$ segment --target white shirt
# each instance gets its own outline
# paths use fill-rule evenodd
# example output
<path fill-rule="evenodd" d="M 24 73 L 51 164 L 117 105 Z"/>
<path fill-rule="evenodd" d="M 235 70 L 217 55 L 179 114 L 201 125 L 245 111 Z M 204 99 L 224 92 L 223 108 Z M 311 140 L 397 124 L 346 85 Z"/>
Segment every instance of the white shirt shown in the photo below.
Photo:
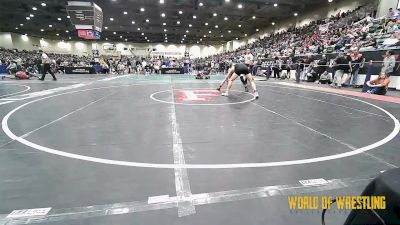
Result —
<path fill-rule="evenodd" d="M 254 56 L 250 53 L 251 54 L 247 54 L 244 56 L 245 64 L 252 64 L 254 59 Z"/>
<path fill-rule="evenodd" d="M 45 64 L 50 64 L 51 62 L 50 58 L 48 57 L 46 53 L 42 53 L 41 60 L 42 58 L 42 63 Z"/>

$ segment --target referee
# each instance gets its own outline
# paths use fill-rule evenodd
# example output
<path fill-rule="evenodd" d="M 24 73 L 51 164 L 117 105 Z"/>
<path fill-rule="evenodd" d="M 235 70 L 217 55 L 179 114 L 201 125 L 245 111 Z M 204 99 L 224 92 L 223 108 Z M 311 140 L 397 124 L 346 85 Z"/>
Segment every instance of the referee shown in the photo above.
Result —
<path fill-rule="evenodd" d="M 42 64 L 42 77 L 38 80 L 44 81 L 45 77 L 48 71 L 52 76 L 54 81 L 58 80 L 57 79 L 54 74 L 51 70 L 50 68 L 51 66 L 51 60 L 45 52 L 43 52 L 41 56 Z"/>

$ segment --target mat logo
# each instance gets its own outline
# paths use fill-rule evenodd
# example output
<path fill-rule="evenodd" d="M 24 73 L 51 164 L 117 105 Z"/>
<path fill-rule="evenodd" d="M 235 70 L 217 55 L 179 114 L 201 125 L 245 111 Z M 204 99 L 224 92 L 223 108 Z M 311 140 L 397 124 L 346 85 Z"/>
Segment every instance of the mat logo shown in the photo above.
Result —
<path fill-rule="evenodd" d="M 220 96 L 220 92 L 216 90 L 177 90 L 175 96 L 175 101 L 178 102 L 208 102 L 212 101 L 215 97 Z"/>

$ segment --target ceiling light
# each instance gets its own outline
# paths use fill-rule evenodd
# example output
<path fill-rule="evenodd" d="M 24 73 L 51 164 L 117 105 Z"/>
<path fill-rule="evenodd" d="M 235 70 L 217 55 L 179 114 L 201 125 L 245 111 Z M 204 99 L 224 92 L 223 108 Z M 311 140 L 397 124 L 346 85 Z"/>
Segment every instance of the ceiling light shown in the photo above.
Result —
<path fill-rule="evenodd" d="M 275 22 L 270 23 L 274 26 L 275 24 Z"/>
<path fill-rule="evenodd" d="M 328 0 L 329 3 L 333 2 L 333 0 Z"/>
<path fill-rule="evenodd" d="M 186 35 L 185 33 L 184 37 L 188 36 Z"/>
<path fill-rule="evenodd" d="M 70 40 L 73 38 L 69 37 L 69 41 Z"/>
<path fill-rule="evenodd" d="M 200 38 L 200 42 L 201 41 L 204 39 Z"/>
<path fill-rule="evenodd" d="M 180 14 L 183 14 L 183 12 L 181 11 L 177 12 Z"/>
<path fill-rule="evenodd" d="M 30 20 L 30 17 L 26 17 L 26 20 Z"/>
<path fill-rule="evenodd" d="M 137 28 L 138 31 L 142 30 L 140 29 L 142 28 Z"/>
<path fill-rule="evenodd" d="M 124 40 L 127 41 L 127 39 Z"/>
<path fill-rule="evenodd" d="M 150 40 L 147 40 L 147 42 L 150 42 Z"/>
<path fill-rule="evenodd" d="M 166 44 L 168 41 L 169 40 L 165 40 Z"/>
<path fill-rule="evenodd" d="M 147 39 L 147 37 L 144 38 Z"/>
<path fill-rule="evenodd" d="M 199 41 L 197 41 L 197 44 L 199 44 Z"/>
<path fill-rule="evenodd" d="M 225 0 L 225 2 L 230 2 L 230 0 Z"/>
<path fill-rule="evenodd" d="M 133 24 L 135 24 L 135 21 L 130 22 Z"/>
<path fill-rule="evenodd" d="M 189 33 L 189 30 L 186 30 L 186 33 Z"/>
<path fill-rule="evenodd" d="M 41 6 L 45 7 L 46 5 L 46 3 L 41 3 Z"/>
<path fill-rule="evenodd" d="M 240 24 L 238 25 L 239 29 L 242 25 Z"/>
<path fill-rule="evenodd" d="M 228 30 L 228 33 L 231 33 L 231 30 Z"/>
<path fill-rule="evenodd" d="M 126 15 L 129 13 L 126 11 L 124 11 L 123 14 Z"/>
<path fill-rule="evenodd" d="M 120 36 L 121 39 L 123 36 Z"/>
<path fill-rule="evenodd" d="M 142 36 L 144 36 L 144 33 L 141 33 Z"/>
<path fill-rule="evenodd" d="M 18 30 L 20 28 L 16 27 L 15 30 Z"/>
<path fill-rule="evenodd" d="M 165 17 L 165 13 L 163 13 L 162 12 L 161 17 Z"/>
<path fill-rule="evenodd" d="M 217 15 L 217 13 L 213 13 L 213 16 L 216 17 Z"/>
<path fill-rule="evenodd" d="M 29 14 L 31 15 L 29 16 L 33 18 L 35 16 L 33 14 Z"/>
<path fill-rule="evenodd" d="M 61 18 L 57 18 L 58 22 L 59 21 L 63 20 Z"/>
<path fill-rule="evenodd" d="M 203 35 L 203 37 L 208 37 L 205 35 Z"/>
<path fill-rule="evenodd" d="M 104 29 L 108 29 L 108 27 L 104 27 Z"/>
<path fill-rule="evenodd" d="M 36 11 L 38 9 L 36 7 L 32 7 L 32 10 Z"/>
<path fill-rule="evenodd" d="M 276 3 L 275 2 L 273 6 L 276 7 L 279 5 Z"/>
<path fill-rule="evenodd" d="M 159 2 L 160 4 L 164 4 L 164 0 L 160 0 Z"/>
<path fill-rule="evenodd" d="M 226 17 L 224 17 L 224 20 L 227 21 L 229 19 Z"/>
<path fill-rule="evenodd" d="M 56 35 L 57 36 L 59 36 L 58 32 Z"/>
<path fill-rule="evenodd" d="M 218 28 L 218 25 L 215 25 L 215 28 Z"/>
<path fill-rule="evenodd" d="M 213 31 L 209 31 L 210 35 L 212 32 Z"/>
<path fill-rule="evenodd" d="M 149 21 L 149 19 L 144 20 L 148 23 Z"/>
<path fill-rule="evenodd" d="M 52 28 L 52 25 L 49 25 L 50 28 Z"/>
<path fill-rule="evenodd" d="M 110 21 L 114 21 L 114 18 L 110 18 Z"/>
<path fill-rule="evenodd" d="M 190 27 L 192 27 L 192 24 L 187 25 Z"/>
<path fill-rule="evenodd" d="M 163 23 L 163 26 L 166 26 L 166 23 Z"/>
<path fill-rule="evenodd" d="M 140 8 L 140 11 L 143 12 L 146 10 L 144 8 Z"/>
<path fill-rule="evenodd" d="M 106 38 L 104 39 L 108 41 L 108 38 Z"/>
<path fill-rule="evenodd" d="M 167 36 L 167 34 L 164 35 Z"/>
<path fill-rule="evenodd" d="M 236 38 L 237 41 L 239 38 Z"/>
<path fill-rule="evenodd" d="M 193 19 L 196 19 L 198 17 L 195 15 L 193 15 Z"/>
<path fill-rule="evenodd" d="M 113 34 L 115 35 L 116 33 L 114 30 Z"/>
<path fill-rule="evenodd" d="M 20 26 L 23 26 L 23 24 L 20 24 Z"/>
<path fill-rule="evenodd" d="M 67 30 L 64 32 L 69 33 L 69 31 Z"/>
<path fill-rule="evenodd" d="M 200 1 L 199 6 L 203 6 L 205 5 L 201 2 Z"/>
<path fill-rule="evenodd" d="M 183 41 L 180 42 L 183 43 Z"/>
<path fill-rule="evenodd" d="M 206 26 L 210 25 L 206 22 L 205 25 Z"/>
<path fill-rule="evenodd" d="M 224 37 L 222 34 L 221 37 Z"/>
<path fill-rule="evenodd" d="M 253 16 L 252 19 L 256 19 L 256 16 Z"/>
<path fill-rule="evenodd" d="M 180 24 L 180 21 L 177 21 L 177 24 Z"/>
<path fill-rule="evenodd" d="M 260 29 L 256 29 L 256 32 L 260 31 L 258 30 Z"/>
<path fill-rule="evenodd" d="M 298 13 L 295 13 L 292 15 L 297 16 L 298 16 Z"/>
<path fill-rule="evenodd" d="M 68 20 L 70 17 L 71 16 L 67 16 Z"/>
<path fill-rule="evenodd" d="M 166 40 L 169 38 L 165 37 L 165 41 Z"/>
<path fill-rule="evenodd" d="M 238 4 L 237 8 L 238 7 L 240 9 L 244 8 L 243 7 L 243 5 L 242 4 Z"/>
<path fill-rule="evenodd" d="M 164 29 L 164 32 L 167 32 L 167 29 Z"/>
<path fill-rule="evenodd" d="M 247 37 L 247 34 L 244 35 Z"/>
<path fill-rule="evenodd" d="M 42 32 L 44 32 L 44 29 L 39 30 Z"/>

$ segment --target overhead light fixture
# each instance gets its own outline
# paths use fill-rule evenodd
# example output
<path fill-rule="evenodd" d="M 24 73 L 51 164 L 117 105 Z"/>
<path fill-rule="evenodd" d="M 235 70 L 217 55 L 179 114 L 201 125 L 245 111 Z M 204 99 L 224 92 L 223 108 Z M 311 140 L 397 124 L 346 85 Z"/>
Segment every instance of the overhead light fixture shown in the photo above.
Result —
<path fill-rule="evenodd" d="M 297 16 L 298 16 L 298 13 L 295 13 L 292 15 Z"/>
<path fill-rule="evenodd" d="M 137 28 L 138 31 L 142 30 L 140 29 L 142 28 Z"/>
<path fill-rule="evenodd" d="M 114 30 L 113 34 L 115 35 L 116 33 Z"/>
<path fill-rule="evenodd" d="M 215 28 L 218 28 L 218 25 L 215 25 Z"/>
<path fill-rule="evenodd" d="M 44 29 L 39 30 L 42 32 L 44 32 Z"/>
<path fill-rule="evenodd" d="M 58 22 L 59 21 L 63 20 L 61 18 L 57 18 Z"/>
<path fill-rule="evenodd" d="M 217 15 L 217 13 L 213 13 L 213 16 L 216 17 Z"/>
<path fill-rule="evenodd" d="M 169 40 L 165 40 L 166 44 L 168 41 Z"/>
<path fill-rule="evenodd" d="M 247 37 L 247 34 L 244 35 Z"/>
<path fill-rule="evenodd" d="M 228 33 L 231 33 L 231 30 L 228 30 Z"/>
<path fill-rule="evenodd" d="M 166 40 L 169 38 L 165 37 L 165 41 Z"/>
<path fill-rule="evenodd" d="M 197 41 L 197 44 L 199 44 L 199 41 Z"/>
<path fill-rule="evenodd" d="M 273 6 L 276 7 L 279 5 L 276 3 L 275 2 Z"/>
<path fill-rule="evenodd" d="M 180 24 L 180 21 L 177 21 L 177 24 Z"/>
<path fill-rule="evenodd" d="M 48 26 L 51 28 L 54 26 L 50 25 Z"/>
<path fill-rule="evenodd" d="M 165 17 L 165 13 L 163 13 L 162 12 L 161 17 Z"/>
<path fill-rule="evenodd" d="M 230 0 L 225 0 L 225 2 L 230 2 Z"/>
<path fill-rule="evenodd" d="M 67 30 L 64 32 L 69 33 L 69 31 Z"/>
<path fill-rule="evenodd" d="M 59 36 L 58 32 L 56 35 L 57 36 Z"/>
<path fill-rule="evenodd" d="M 167 32 L 167 29 L 164 29 L 164 32 Z"/>
<path fill-rule="evenodd" d="M 26 20 L 30 20 L 30 17 L 26 17 Z"/>
<path fill-rule="evenodd" d="M 132 24 L 135 24 L 135 21 L 131 21 Z"/>
<path fill-rule="evenodd" d="M 123 14 L 126 15 L 129 13 L 126 11 L 124 11 Z"/>
<path fill-rule="evenodd" d="M 163 26 L 166 26 L 166 23 L 163 23 Z"/>
<path fill-rule="evenodd" d="M 186 33 L 184 36 L 185 37 L 187 37 Z"/>
<path fill-rule="evenodd" d="M 114 21 L 114 18 L 110 18 L 110 21 Z"/>
<path fill-rule="evenodd" d="M 205 25 L 206 26 L 210 25 L 206 22 Z"/>
<path fill-rule="evenodd" d="M 189 33 L 189 30 L 186 30 L 186 33 Z"/>
<path fill-rule="evenodd" d="M 236 38 L 237 41 L 239 38 Z"/>
<path fill-rule="evenodd" d="M 201 2 L 200 1 L 199 6 L 203 7 L 201 6 L 203 6 L 205 5 Z"/>
<path fill-rule="evenodd" d="M 275 24 L 275 22 L 270 23 L 274 26 Z"/>
<path fill-rule="evenodd" d="M 243 7 L 243 5 L 242 4 L 238 4 L 237 8 L 238 7 L 240 9 L 244 8 Z"/>
<path fill-rule="evenodd" d="M 148 23 L 149 21 L 149 19 L 144 20 Z"/>
<path fill-rule="evenodd" d="M 256 29 L 256 32 L 259 32 L 259 29 Z"/>
<path fill-rule="evenodd" d="M 196 19 L 198 17 L 195 15 L 193 15 L 193 19 Z"/>
<path fill-rule="evenodd" d="M 42 2 L 41 5 L 41 6 L 45 7 L 46 5 L 47 4 Z"/>
<path fill-rule="evenodd" d="M 256 16 L 253 16 L 252 19 L 256 19 Z"/>
<path fill-rule="evenodd" d="M 150 42 L 150 40 L 147 40 L 147 42 Z"/>
<path fill-rule="evenodd" d="M 127 41 L 127 39 L 124 40 Z"/>
<path fill-rule="evenodd" d="M 228 19 L 228 17 L 224 17 L 224 20 L 227 21 Z"/>
<path fill-rule="evenodd" d="M 73 38 L 69 37 L 69 41 L 70 40 Z"/>
<path fill-rule="evenodd" d="M 160 4 L 164 4 L 164 0 L 160 0 L 159 2 Z"/>
<path fill-rule="evenodd" d="M 187 25 L 190 27 L 192 27 L 192 24 Z"/>
<path fill-rule="evenodd" d="M 109 27 L 105 27 L 103 28 L 107 30 L 108 28 Z"/>
<path fill-rule="evenodd" d="M 105 38 L 106 41 L 108 41 L 108 38 Z"/>
<path fill-rule="evenodd" d="M 35 16 L 32 14 L 28 15 L 33 18 Z"/>
<path fill-rule="evenodd" d="M 209 31 L 210 35 L 212 32 L 213 31 Z"/>
<path fill-rule="evenodd" d="M 140 8 L 140 11 L 143 12 L 146 10 L 144 8 Z"/>
<path fill-rule="evenodd" d="M 123 38 L 123 36 L 120 36 L 120 38 Z"/>
<path fill-rule="evenodd" d="M 23 24 L 20 24 L 20 26 L 23 26 Z"/>
<path fill-rule="evenodd" d="M 224 35 L 221 35 L 221 37 L 224 37 Z"/>
<path fill-rule="evenodd" d="M 203 35 L 203 37 L 207 37 L 207 35 Z"/>
<path fill-rule="evenodd" d="M 147 37 L 144 38 L 147 39 Z"/>
<path fill-rule="evenodd" d="M 67 18 L 70 19 L 70 16 L 68 14 Z"/>
<path fill-rule="evenodd" d="M 333 2 L 333 0 L 328 0 L 329 3 Z"/>
<path fill-rule="evenodd" d="M 36 7 L 32 7 L 32 10 L 36 11 L 38 9 Z"/>
<path fill-rule="evenodd" d="M 167 34 L 164 35 L 167 36 Z"/>
<path fill-rule="evenodd" d="M 238 25 L 239 29 L 242 25 L 240 24 Z"/>
<path fill-rule="evenodd" d="M 200 42 L 201 41 L 204 39 L 200 38 Z"/>
<path fill-rule="evenodd" d="M 20 28 L 16 27 L 15 30 L 18 30 Z"/>
<path fill-rule="evenodd" d="M 181 11 L 177 12 L 180 14 L 183 14 L 183 12 Z"/>
<path fill-rule="evenodd" d="M 143 36 L 146 34 L 142 33 L 140 34 Z"/>

